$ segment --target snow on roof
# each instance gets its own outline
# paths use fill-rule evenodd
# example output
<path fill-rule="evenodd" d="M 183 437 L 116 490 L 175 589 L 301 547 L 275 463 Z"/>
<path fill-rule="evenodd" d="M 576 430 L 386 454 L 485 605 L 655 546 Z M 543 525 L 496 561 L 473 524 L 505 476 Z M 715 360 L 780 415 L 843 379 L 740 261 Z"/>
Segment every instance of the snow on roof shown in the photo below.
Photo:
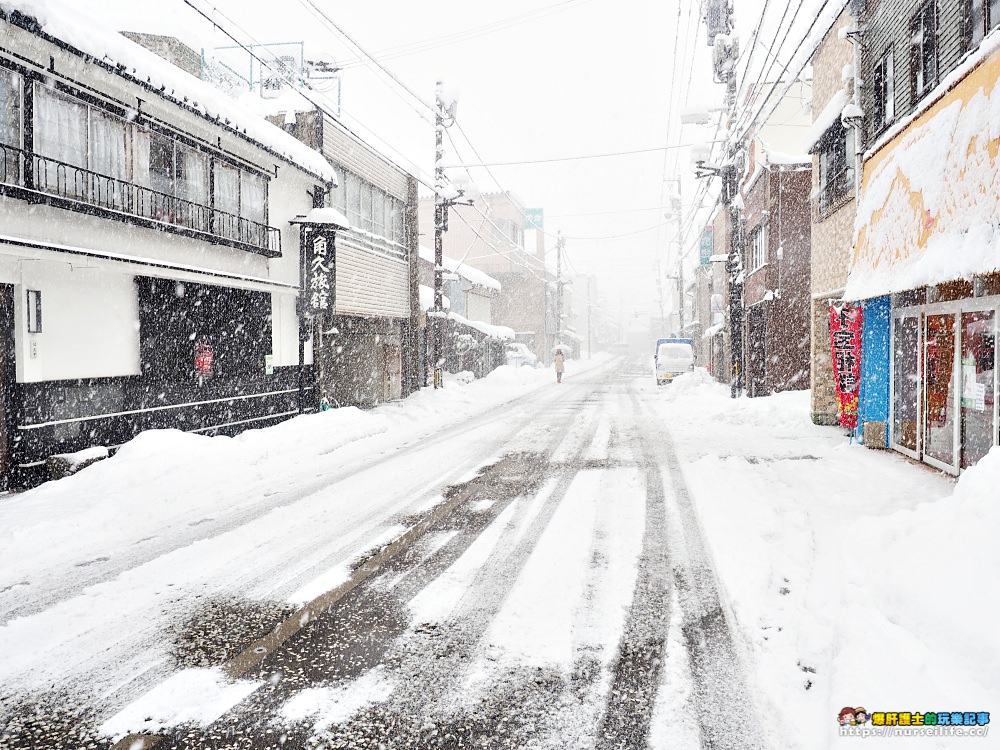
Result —
<path fill-rule="evenodd" d="M 805 148 L 808 153 L 813 153 L 826 131 L 838 121 L 844 108 L 848 101 L 846 89 L 841 88 L 833 95 L 823 110 L 810 127 L 806 136 Z"/>
<path fill-rule="evenodd" d="M 419 299 L 420 309 L 425 312 L 430 311 L 434 306 L 434 292 L 433 288 L 423 285 L 419 285 Z M 447 311 L 451 306 L 450 299 L 445 295 L 443 295 L 443 306 Z"/>
<path fill-rule="evenodd" d="M 123 76 L 148 85 L 166 99 L 193 110 L 211 120 L 217 120 L 220 126 L 269 149 L 291 163 L 299 166 L 330 182 L 336 182 L 337 174 L 321 154 L 227 97 L 224 93 L 191 75 L 111 29 L 98 26 L 91 16 L 81 11 L 79 3 L 68 0 L 0 0 L 0 9 L 9 13 L 15 11 L 35 19 L 44 33 L 93 58 Z"/>
<path fill-rule="evenodd" d="M 515 337 L 515 331 L 509 327 L 490 324 L 480 321 L 469 320 L 454 312 L 449 312 L 448 317 L 459 323 L 463 324 L 481 332 L 490 337 L 505 340 L 513 340 Z"/>
<path fill-rule="evenodd" d="M 710 339 L 725 328 L 725 322 L 712 325 L 704 331 L 702 335 L 702 339 Z"/>
<path fill-rule="evenodd" d="M 450 301 L 447 296 L 443 296 L 443 304 L 448 318 L 479 331 L 490 337 L 513 340 L 515 336 L 514 330 L 508 327 L 470 320 L 452 311 Z M 419 285 L 420 306 L 423 311 L 428 312 L 433 308 L 434 296 L 434 289 L 425 285 Z"/>
<path fill-rule="evenodd" d="M 783 152 L 767 150 L 766 153 L 767 162 L 769 165 L 782 166 L 788 166 L 806 164 L 811 164 L 812 159 L 809 154 L 791 154 Z"/>
<path fill-rule="evenodd" d="M 501 292 L 501 283 L 487 274 L 452 258 L 444 256 L 442 260 L 442 265 L 446 270 L 460 275 L 473 285 Z M 420 259 L 433 265 L 435 260 L 435 252 L 421 244 L 419 248 L 419 255 Z"/>
<path fill-rule="evenodd" d="M 866 160 L 864 184 L 856 215 L 854 253 L 844 298 L 863 299 L 1000 270 L 1000 229 L 997 225 L 997 172 L 1000 162 L 993 145 L 1000 137 L 1000 83 L 989 65 L 967 72 L 968 78 L 944 99 L 915 122 L 889 147 Z M 994 49 L 1000 50 L 1000 34 L 994 33 Z"/>

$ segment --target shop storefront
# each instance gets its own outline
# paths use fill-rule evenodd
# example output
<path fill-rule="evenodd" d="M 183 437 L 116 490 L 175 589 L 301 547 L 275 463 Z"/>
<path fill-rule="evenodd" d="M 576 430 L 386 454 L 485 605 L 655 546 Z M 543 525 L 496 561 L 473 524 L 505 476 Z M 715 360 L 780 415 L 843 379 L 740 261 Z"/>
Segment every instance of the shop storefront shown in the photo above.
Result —
<path fill-rule="evenodd" d="M 998 443 L 996 343 L 997 322 L 1000 317 L 1000 297 L 994 296 L 896 308 L 892 315 L 892 366 L 891 445 L 896 450 L 953 474 L 973 465 Z"/>
<path fill-rule="evenodd" d="M 976 463 L 1000 441 L 996 343 L 1000 318 L 1000 144 L 1000 53 L 988 50 L 966 60 L 907 127 L 886 136 L 866 154 L 853 257 L 845 298 L 869 307 L 875 299 L 888 303 L 881 321 L 865 318 L 866 338 L 888 339 L 888 387 L 873 389 L 866 407 L 862 396 L 861 420 L 888 419 L 884 426 L 885 446 L 954 475 Z M 862 367 L 862 385 L 872 381 L 879 367 L 876 361 Z"/>

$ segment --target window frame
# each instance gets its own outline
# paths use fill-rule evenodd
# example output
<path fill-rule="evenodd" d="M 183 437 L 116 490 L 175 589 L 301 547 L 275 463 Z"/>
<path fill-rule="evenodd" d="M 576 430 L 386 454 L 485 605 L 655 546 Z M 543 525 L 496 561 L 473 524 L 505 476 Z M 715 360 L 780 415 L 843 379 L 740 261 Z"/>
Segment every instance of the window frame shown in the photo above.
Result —
<path fill-rule="evenodd" d="M 939 50 L 938 35 L 939 23 L 936 0 L 927 0 L 911 18 L 909 23 L 910 37 L 910 73 L 911 95 L 914 104 L 936 86 L 939 76 L 939 67 L 938 54 Z"/>
<path fill-rule="evenodd" d="M 873 112 L 873 129 L 876 135 L 886 129 L 895 119 L 895 88 L 894 49 L 890 45 L 875 63 L 872 70 Z"/>
<path fill-rule="evenodd" d="M 839 119 L 824 134 L 819 143 L 819 147 L 816 151 L 818 158 L 818 188 L 817 195 L 819 211 L 823 214 L 830 212 L 849 196 L 853 187 L 854 155 L 853 143 L 856 136 L 853 128 L 845 127 Z"/>
<path fill-rule="evenodd" d="M 750 231 L 748 238 L 748 247 L 750 248 L 748 273 L 752 273 L 764 267 L 768 264 L 768 236 L 767 221 L 763 220 Z"/>
<path fill-rule="evenodd" d="M 975 49 L 991 31 L 1000 25 L 1000 0 L 968 0 L 966 4 L 967 42 L 967 49 Z"/>

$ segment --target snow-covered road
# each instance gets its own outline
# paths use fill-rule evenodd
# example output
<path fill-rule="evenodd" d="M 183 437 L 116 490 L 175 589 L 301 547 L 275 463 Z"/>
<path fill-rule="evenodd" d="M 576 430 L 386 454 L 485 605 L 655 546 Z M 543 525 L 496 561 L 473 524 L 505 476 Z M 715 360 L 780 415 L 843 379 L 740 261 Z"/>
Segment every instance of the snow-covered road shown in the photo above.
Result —
<path fill-rule="evenodd" d="M 0 745 L 13 748 L 84 747 L 144 750 L 160 735 L 159 748 L 254 747 L 819 748 L 854 744 L 837 733 L 840 704 L 967 706 L 985 711 L 996 690 L 985 686 L 998 657 L 985 635 L 997 602 L 987 583 L 999 555 L 987 542 L 999 513 L 985 502 L 1000 473 L 1000 451 L 956 483 L 896 457 L 848 445 L 841 431 L 809 424 L 807 392 L 732 401 L 726 388 L 697 373 L 659 389 L 645 368 L 598 360 L 573 363 L 563 385 L 547 371 L 502 369 L 481 382 L 457 383 L 367 412 L 345 409 L 304 417 L 233 439 L 164 432 L 144 434 L 113 457 L 70 478 L 0 501 Z M 921 596 L 928 586 L 943 586 L 958 573 L 980 594 L 934 608 Z M 846 474 L 865 485 L 864 494 L 838 491 Z M 897 560 L 921 571 L 913 583 Z M 927 747 L 951 747 L 940 737 Z"/>
<path fill-rule="evenodd" d="M 2 510 L 22 525 L 10 548 L 0 642 L 8 657 L 0 668 L 22 744 L 34 725 L 19 716 L 28 702 L 52 715 L 41 725 L 55 737 L 71 724 L 98 742 L 162 730 L 183 747 L 202 747 L 229 736 L 233 747 L 291 746 L 327 742 L 343 747 L 422 746 L 441 736 L 519 747 L 640 747 L 669 715 L 684 716 L 688 746 L 755 747 L 754 724 L 696 524 L 684 523 L 691 510 L 676 464 L 662 461 L 670 441 L 647 407 L 646 381 L 627 376 L 614 362 L 579 370 L 558 387 L 542 372 L 507 373 L 508 385 L 454 408 L 455 395 L 425 394 L 427 412 L 407 423 L 389 413 L 342 415 L 337 436 L 314 426 L 325 414 L 232 441 L 163 433 L 140 439 L 105 464 L 5 503 Z M 661 690 L 668 651 L 679 646 L 688 654 L 688 669 L 672 677 L 670 695 Z M 697 693 L 707 696 L 697 714 L 683 704 Z M 49 551 L 17 563 L 16 549 Z M 408 533 L 407 545 L 385 546 Z M 311 622 L 320 603 L 331 608 Z"/>

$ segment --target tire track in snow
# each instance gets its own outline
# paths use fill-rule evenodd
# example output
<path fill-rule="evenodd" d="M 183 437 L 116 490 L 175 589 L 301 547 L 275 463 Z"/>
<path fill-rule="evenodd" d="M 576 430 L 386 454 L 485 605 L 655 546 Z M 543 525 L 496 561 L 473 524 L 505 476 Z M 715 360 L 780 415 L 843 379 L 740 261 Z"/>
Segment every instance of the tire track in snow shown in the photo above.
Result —
<path fill-rule="evenodd" d="M 687 707 L 700 731 L 701 747 L 707 750 L 757 750 L 764 747 L 763 735 L 744 676 L 739 652 L 734 641 L 711 560 L 694 506 L 688 491 L 669 430 L 655 421 L 651 409 L 642 423 L 646 425 L 645 446 L 656 445 L 665 473 L 657 467 L 668 527 L 670 573 L 678 606 L 673 616 L 681 618 L 681 629 L 690 664 L 691 693 Z M 638 396 L 633 392 L 633 398 L 638 405 Z"/>

